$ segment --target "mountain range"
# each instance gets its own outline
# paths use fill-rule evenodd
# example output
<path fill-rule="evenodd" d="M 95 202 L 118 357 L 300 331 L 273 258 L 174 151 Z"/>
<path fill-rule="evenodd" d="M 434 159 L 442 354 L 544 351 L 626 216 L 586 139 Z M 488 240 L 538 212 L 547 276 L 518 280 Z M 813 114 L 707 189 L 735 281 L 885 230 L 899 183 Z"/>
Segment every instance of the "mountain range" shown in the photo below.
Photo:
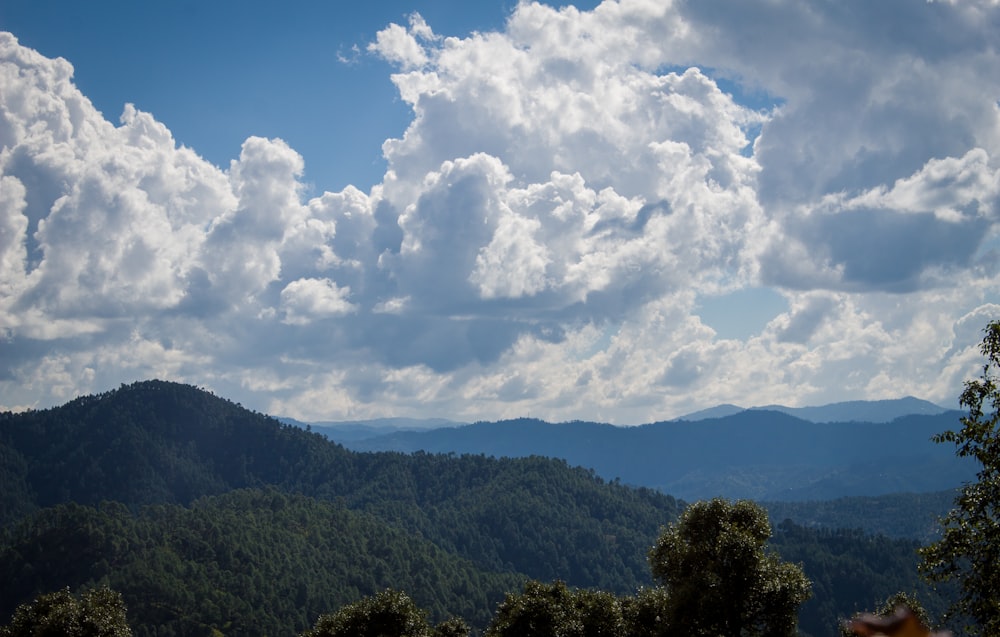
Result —
<path fill-rule="evenodd" d="M 961 413 L 911 398 L 892 401 L 841 403 L 818 408 L 742 409 L 727 415 L 696 414 L 694 418 L 630 427 L 579 421 L 554 424 L 532 418 L 412 430 L 369 431 L 342 430 L 333 425 L 319 431 L 355 451 L 380 451 L 479 454 L 496 457 L 527 457 L 536 455 L 565 459 L 569 464 L 591 468 L 605 479 L 649 487 L 688 500 L 719 496 L 779 501 L 821 500 L 849 496 L 873 496 L 903 492 L 932 492 L 952 489 L 975 477 L 974 464 L 956 457 L 952 448 L 931 442 L 932 435 L 957 427 Z M 836 413 L 850 419 L 845 421 L 826 421 Z"/>
<path fill-rule="evenodd" d="M 313 421 L 307 422 L 287 417 L 278 417 L 280 422 L 319 433 L 338 442 L 350 440 L 362 440 L 393 432 L 406 431 L 421 431 L 438 428 L 459 426 L 469 424 L 441 418 L 426 418 L 422 419 L 398 417 L 361 420 L 331 421 Z"/>
<path fill-rule="evenodd" d="M 390 587 L 405 590 L 437 621 L 456 614 L 483 629 L 502 598 L 530 578 L 628 595 L 653 584 L 645 557 L 663 525 L 676 519 L 684 503 L 656 490 L 603 479 L 591 465 L 573 466 L 559 458 L 356 451 L 190 386 L 148 380 L 44 410 L 0 414 L 0 624 L 21 603 L 51 591 L 109 585 L 123 595 L 135 636 L 190 634 L 293 635 L 312 625 L 318 615 Z M 843 499 L 821 505 L 772 505 L 776 514 L 803 519 L 808 525 L 773 517 L 772 547 L 785 559 L 801 563 L 816 593 L 799 611 L 803 635 L 836 637 L 840 618 L 901 590 L 916 591 L 931 612 L 942 610 L 947 594 L 920 583 L 915 550 L 951 497 L 947 493 Z M 623 431 L 638 435 L 646 448 L 639 461 L 658 456 L 661 466 L 676 464 L 688 473 L 734 462 L 745 469 L 788 453 L 774 436 L 798 429 L 789 448 L 804 454 L 803 438 L 820 447 L 856 448 L 859 434 L 875 449 L 893 447 L 905 456 L 925 433 L 948 421 L 936 416 L 911 416 L 886 423 L 815 424 L 782 413 L 750 410 L 723 419 L 666 423 L 626 429 L 593 423 L 550 424 L 527 420 L 396 433 L 428 435 L 459 431 L 503 433 L 514 441 L 533 436 L 553 448 L 566 444 L 565 433 L 592 452 Z M 755 461 L 746 442 L 756 437 L 773 441 Z M 851 532 L 812 527 L 832 522 L 856 528 Z M 869 536 L 861 527 L 892 531 L 897 537 Z M 818 449 L 801 461 L 823 462 Z"/>
<path fill-rule="evenodd" d="M 686 421 L 696 421 L 729 416 L 746 410 L 773 411 L 784 413 L 808 421 L 817 423 L 828 422 L 868 422 L 885 423 L 904 416 L 915 415 L 937 415 L 949 410 L 926 400 L 908 396 L 904 398 L 873 401 L 850 401 L 833 403 L 817 406 L 791 407 L 775 404 L 745 408 L 730 404 L 724 404 L 691 413 L 676 419 Z"/>

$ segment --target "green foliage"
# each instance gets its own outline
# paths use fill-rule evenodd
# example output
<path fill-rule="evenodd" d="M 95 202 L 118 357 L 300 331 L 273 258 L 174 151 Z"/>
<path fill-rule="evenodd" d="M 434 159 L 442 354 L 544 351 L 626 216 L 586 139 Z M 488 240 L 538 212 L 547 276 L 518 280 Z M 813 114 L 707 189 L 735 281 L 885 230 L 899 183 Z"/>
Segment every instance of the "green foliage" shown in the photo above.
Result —
<path fill-rule="evenodd" d="M 909 609 L 917 619 L 922 626 L 931 627 L 935 624 L 931 619 L 930 615 L 919 601 L 915 595 L 903 592 L 899 592 L 892 595 L 881 603 L 873 614 L 882 617 L 888 617 L 893 615 L 901 608 Z M 847 621 L 841 623 L 841 637 L 855 637 L 856 633 L 849 628 Z M 858 613 L 855 617 L 862 614 Z"/>
<path fill-rule="evenodd" d="M 615 595 L 606 592 L 569 589 L 562 581 L 546 584 L 533 580 L 526 583 L 521 593 L 509 593 L 498 608 L 493 620 L 485 633 L 486 637 L 596 637 L 602 635 L 612 637 L 626 635 L 621 603 Z"/>
<path fill-rule="evenodd" d="M 122 593 L 136 637 L 180 635 L 294 635 L 309 628 L 318 616 L 389 587 L 409 592 L 442 637 L 465 634 L 470 626 L 485 629 L 505 591 L 521 590 L 524 580 L 565 581 L 567 610 L 582 631 L 599 625 L 602 634 L 615 634 L 622 622 L 628 635 L 665 635 L 676 616 L 664 588 L 653 587 L 646 556 L 662 524 L 677 518 L 678 502 L 651 490 L 604 482 L 589 471 L 539 456 L 521 459 L 393 453 L 354 454 L 335 444 L 190 387 L 154 381 L 76 400 L 57 409 L 0 416 L 0 614 L 7 617 L 17 605 L 67 585 L 74 593 L 105 584 Z M 897 590 L 918 590 L 916 580 L 914 544 L 854 533 L 821 532 L 794 526 L 780 527 L 771 542 L 787 561 L 801 562 L 816 584 L 817 598 L 802 605 L 800 625 L 816 637 L 848 615 Z"/>
<path fill-rule="evenodd" d="M 931 615 L 940 615 L 946 609 L 950 592 L 947 587 L 937 590 L 919 578 L 917 549 L 922 545 L 917 540 L 892 538 L 879 535 L 869 535 L 859 530 L 805 528 L 787 520 L 775 526 L 770 544 L 785 560 L 803 564 L 804 573 L 812 581 L 813 596 L 802 605 L 799 614 L 799 628 L 813 637 L 838 637 L 840 621 L 858 612 L 870 610 L 899 591 L 907 591 L 922 600 Z"/>
<path fill-rule="evenodd" d="M 388 453 L 353 453 L 332 442 L 186 385 L 150 380 L 100 395 L 79 398 L 59 408 L 20 414 L 0 414 L 0 480 L 12 475 L 9 504 L 0 497 L 0 513 L 10 512 L 0 524 L 16 521 L 27 511 L 68 502 L 96 505 L 105 500 L 121 502 L 132 509 L 151 504 L 189 504 L 202 496 L 222 494 L 236 489 L 268 487 L 344 503 L 348 508 L 363 511 L 475 563 L 482 570 L 519 573 L 541 580 L 562 578 L 573 585 L 626 593 L 650 582 L 644 555 L 660 524 L 677 516 L 677 501 L 654 491 L 606 483 L 591 471 L 570 467 L 563 461 L 537 457 L 521 459 Z M 487 599 L 471 590 L 471 602 L 484 607 Z"/>
<path fill-rule="evenodd" d="M 321 616 L 312 629 L 302 633 L 302 637 L 431 637 L 431 630 L 424 612 L 404 593 L 392 590 L 386 590 L 344 607 L 335 613 Z"/>
<path fill-rule="evenodd" d="M 302 633 L 300 637 L 469 637 L 470 627 L 462 618 L 452 617 L 431 628 L 425 611 L 417 606 L 411 598 L 403 592 L 387 589 L 374 595 L 343 607 L 335 613 L 322 615 L 317 621 L 313 628 Z"/>
<path fill-rule="evenodd" d="M 78 598 L 72 595 L 68 589 L 42 595 L 31 602 L 17 607 L 9 626 L 0 627 L 0 637 L 131 637 L 132 633 L 126 621 L 126 610 L 121 595 L 105 587 L 86 591 Z"/>
<path fill-rule="evenodd" d="M 664 529 L 650 553 L 652 574 L 663 583 L 668 593 L 667 623 L 675 630 L 692 636 L 796 635 L 796 610 L 810 595 L 810 584 L 799 566 L 785 562 L 765 549 L 771 530 L 765 509 L 749 501 L 730 502 L 720 499 L 692 504 L 681 516 L 677 523 Z"/>
<path fill-rule="evenodd" d="M 626 627 L 621 599 L 606 591 L 580 590 L 576 592 L 575 606 L 583 625 L 582 637 L 608 637 L 628 634 Z"/>
<path fill-rule="evenodd" d="M 469 637 L 471 629 L 464 619 L 456 617 L 452 617 L 435 626 L 432 632 L 432 637 Z"/>
<path fill-rule="evenodd" d="M 965 485 L 956 499 L 954 508 L 942 520 L 943 536 L 920 552 L 923 558 L 922 570 L 933 581 L 958 581 L 961 591 L 952 608 L 953 612 L 972 617 L 985 635 L 1000 635 L 1000 556 L 1000 425 L 1000 387 L 997 380 L 1000 367 L 1000 321 L 994 320 L 988 324 L 979 350 L 986 359 L 980 379 L 967 381 L 959 403 L 968 410 L 968 415 L 961 418 L 962 429 L 945 431 L 936 437 L 935 441 L 955 443 L 957 456 L 974 458 L 980 467 L 976 481 Z"/>
<path fill-rule="evenodd" d="M 930 542 L 940 537 L 941 531 L 939 521 L 951 508 L 957 493 L 957 489 L 927 493 L 901 493 L 879 496 L 856 496 L 839 498 L 832 500 L 818 500 L 795 502 L 762 502 L 772 521 L 790 519 L 801 526 L 814 527 L 858 529 L 872 535 L 883 535 L 893 538 L 905 538 L 919 540 L 925 543 Z"/>
<path fill-rule="evenodd" d="M 439 620 L 458 614 L 483 626 L 489 621 L 490 609 L 523 579 L 512 574 L 489 573 L 417 537 L 338 504 L 274 491 L 242 490 L 197 501 L 188 509 L 172 505 L 149 506 L 135 516 L 121 505 L 105 504 L 98 508 L 69 504 L 38 512 L 13 529 L 0 544 L 0 612 L 5 603 L 17 603 L 58 582 L 77 588 L 105 582 L 125 596 L 136 635 L 204 633 L 214 627 L 228 635 L 291 634 L 304 630 L 318 614 L 390 586 L 415 591 L 417 601 Z"/>
<path fill-rule="evenodd" d="M 573 594 L 562 581 L 548 584 L 532 580 L 526 583 L 521 593 L 508 593 L 504 600 L 500 605 L 486 633 L 486 637 L 566 637 L 580 634 L 582 630 L 582 623 L 576 613 L 573 603 Z"/>
<path fill-rule="evenodd" d="M 621 600 L 623 617 L 627 630 L 627 634 L 631 637 L 667 637 L 672 634 L 668 623 L 669 603 L 669 596 L 665 588 L 661 587 L 641 588 L 634 596 L 626 597 Z"/>
<path fill-rule="evenodd" d="M 928 612 L 920 602 L 916 595 L 904 592 L 899 592 L 887 598 L 876 610 L 875 614 L 883 616 L 887 616 L 892 614 L 898 609 L 902 607 L 907 608 L 914 614 L 922 625 L 930 627 L 935 623 Z"/>

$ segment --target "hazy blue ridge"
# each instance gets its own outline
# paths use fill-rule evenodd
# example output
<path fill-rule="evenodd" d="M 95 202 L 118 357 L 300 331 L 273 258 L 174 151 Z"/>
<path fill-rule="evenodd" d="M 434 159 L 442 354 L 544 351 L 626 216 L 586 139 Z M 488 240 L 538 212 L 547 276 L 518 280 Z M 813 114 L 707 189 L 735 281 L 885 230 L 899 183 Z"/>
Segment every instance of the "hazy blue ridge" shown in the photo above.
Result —
<path fill-rule="evenodd" d="M 730 416 L 746 410 L 746 408 L 727 403 L 690 413 L 676 419 L 677 420 L 695 421 Z"/>
<path fill-rule="evenodd" d="M 468 424 L 442 418 L 427 418 L 423 419 L 409 418 L 384 418 L 363 420 L 341 421 L 327 421 L 307 422 L 287 417 L 278 417 L 280 422 L 319 433 L 336 442 L 360 440 L 399 431 L 422 431 L 442 427 L 453 427 Z"/>
<path fill-rule="evenodd" d="M 848 422 L 852 421 L 863 422 L 886 423 L 901 417 L 912 415 L 935 415 L 947 412 L 948 409 L 927 401 L 910 396 L 893 400 L 869 401 L 852 401 L 835 403 L 821 406 L 792 408 L 779 405 L 772 405 L 751 408 L 760 410 L 779 411 L 813 422 Z"/>
<path fill-rule="evenodd" d="M 931 442 L 932 435 L 956 426 L 961 412 L 903 416 L 889 422 L 811 422 L 785 413 L 762 410 L 745 410 L 728 416 L 697 421 L 669 421 L 634 427 L 622 427 L 590 422 L 549 423 L 533 419 L 520 419 L 414 432 L 400 431 L 362 440 L 343 441 L 348 448 L 360 451 L 466 453 L 500 457 L 548 456 L 566 460 L 569 464 L 591 468 L 606 479 L 655 488 L 688 501 L 717 495 L 772 500 L 810 500 L 907 492 L 935 492 L 957 487 L 974 476 L 974 464 L 955 457 L 952 447 Z"/>
<path fill-rule="evenodd" d="M 799 407 L 789 407 L 777 404 L 745 408 L 730 404 L 724 404 L 691 413 L 676 419 L 692 421 L 725 417 L 747 410 L 778 411 L 812 422 L 889 422 L 897 418 L 909 415 L 936 415 L 950 410 L 925 400 L 908 396 L 898 399 L 871 401 L 846 401 L 817 406 Z"/>
<path fill-rule="evenodd" d="M 930 434 L 955 423 L 955 415 L 911 416 L 888 423 L 815 424 L 782 413 L 753 410 L 698 422 L 666 422 L 631 428 L 584 422 L 555 424 L 529 419 L 388 434 L 398 447 L 414 436 L 465 436 L 469 448 L 494 440 L 504 454 L 361 453 L 190 386 L 149 380 L 45 410 L 0 414 L 0 609 L 6 612 L 42 593 L 69 586 L 75 591 L 106 581 L 122 590 L 137 637 L 167 634 L 292 635 L 324 612 L 391 586 L 410 591 L 438 617 L 458 613 L 482 629 L 502 592 L 526 577 L 628 595 L 652 583 L 646 556 L 662 525 L 675 520 L 683 503 L 654 490 L 602 479 L 597 466 L 616 470 L 624 483 L 639 484 L 626 471 L 710 490 L 727 485 L 778 488 L 796 474 L 798 491 L 808 491 L 810 471 L 822 474 L 813 486 L 869 488 L 876 469 L 885 485 L 915 484 L 916 477 L 897 470 L 900 465 L 934 478 L 936 456 L 922 457 Z M 917 590 L 930 609 L 941 608 L 944 597 L 920 586 L 912 533 L 878 512 L 924 519 L 944 501 L 935 496 L 926 498 L 847 499 L 832 503 L 805 503 L 793 510 L 772 501 L 773 546 L 787 559 L 802 563 L 816 594 L 799 613 L 803 635 L 836 637 L 839 618 L 900 590 Z M 866 535 L 867 528 L 891 530 L 896 537 Z M 830 530 L 831 519 L 858 530 Z M 943 458 L 952 452 L 943 445 L 930 447 Z M 513 458 L 522 449 L 532 457 Z M 553 459 L 575 455 L 582 461 Z M 845 455 L 855 464 L 844 470 Z"/>

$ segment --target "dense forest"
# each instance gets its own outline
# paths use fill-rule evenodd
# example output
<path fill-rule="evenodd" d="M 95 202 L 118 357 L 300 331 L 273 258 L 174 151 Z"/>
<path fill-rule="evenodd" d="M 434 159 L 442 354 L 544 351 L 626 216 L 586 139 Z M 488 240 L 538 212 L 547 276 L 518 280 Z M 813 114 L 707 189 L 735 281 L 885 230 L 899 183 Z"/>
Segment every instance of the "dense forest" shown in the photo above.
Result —
<path fill-rule="evenodd" d="M 831 529 L 843 528 L 863 530 L 867 534 L 917 540 L 925 542 L 938 538 L 941 532 L 939 521 L 953 506 L 958 492 L 956 488 L 951 490 L 923 493 L 900 493 L 866 497 L 845 497 L 828 500 L 815 500 L 799 502 L 762 502 L 773 520 L 780 521 L 790 519 L 804 526 Z"/>
<path fill-rule="evenodd" d="M 16 606 L 49 591 L 106 585 L 122 593 L 134 632 L 141 635 L 206 634 L 215 629 L 227 635 L 298 634 L 319 615 L 389 587 L 406 591 L 437 621 L 457 615 L 479 630 L 487 624 L 504 594 L 532 580 L 629 595 L 652 585 L 646 556 L 662 526 L 675 520 L 685 504 L 648 488 L 632 488 L 556 459 L 354 452 L 322 438 L 186 385 L 149 381 L 78 399 L 56 409 L 0 415 L 0 616 L 10 616 Z M 935 613 L 945 605 L 916 575 L 916 540 L 805 527 L 789 520 L 776 524 L 772 546 L 786 559 L 801 563 L 814 588 L 814 597 L 801 608 L 801 630 L 815 637 L 838 634 L 837 621 L 901 591 L 913 591 Z"/>
<path fill-rule="evenodd" d="M 26 599 L 57 584 L 77 588 L 103 584 L 123 594 L 136 635 L 163 634 L 163 627 L 172 627 L 175 634 L 197 634 L 197 628 L 216 626 L 226 634 L 285 634 L 304 631 L 320 614 L 391 585 L 407 591 L 438 620 L 457 615 L 482 626 L 506 591 L 520 588 L 523 575 L 487 572 L 424 539 L 401 531 L 372 516 L 349 510 L 340 504 L 269 490 L 237 490 L 225 495 L 200 498 L 187 508 L 174 505 L 147 505 L 136 516 L 120 503 L 103 503 L 95 507 L 67 503 L 32 514 L 6 533 L 0 563 L 0 580 L 8 582 L 2 599 Z M 8 616 L 13 608 L 2 608 Z"/>

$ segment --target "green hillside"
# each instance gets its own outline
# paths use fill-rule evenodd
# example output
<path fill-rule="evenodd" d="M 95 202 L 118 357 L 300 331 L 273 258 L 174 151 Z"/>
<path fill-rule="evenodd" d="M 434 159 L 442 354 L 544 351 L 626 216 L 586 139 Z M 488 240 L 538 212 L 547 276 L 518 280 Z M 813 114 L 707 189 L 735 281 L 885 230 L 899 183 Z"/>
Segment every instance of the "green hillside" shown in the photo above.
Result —
<path fill-rule="evenodd" d="M 955 456 L 952 449 L 932 442 L 932 435 L 955 426 L 961 413 L 953 411 L 903 416 L 884 422 L 811 422 L 780 411 L 746 410 L 731 415 L 694 421 L 673 421 L 626 427 L 583 421 L 552 423 L 526 418 L 416 431 L 398 431 L 361 440 L 343 440 L 343 445 L 357 451 L 423 451 L 437 453 L 476 453 L 513 457 L 540 455 L 565 459 L 570 464 L 590 467 L 607 480 L 617 478 L 629 484 L 654 488 L 689 501 L 719 497 L 777 501 L 829 500 L 847 496 L 872 496 L 906 492 L 934 492 L 956 488 L 975 476 L 975 464 Z"/>
<path fill-rule="evenodd" d="M 882 534 L 890 537 L 911 539 L 927 542 L 939 537 L 941 532 L 939 521 L 953 506 L 957 493 L 956 489 L 929 493 L 899 493 L 879 496 L 861 497 L 846 497 L 827 500 L 818 500 L 799 502 L 763 502 L 772 520 L 791 519 L 803 526 L 831 529 L 844 528 L 861 530 L 869 534 Z"/>
<path fill-rule="evenodd" d="M 133 515 L 122 504 L 106 503 L 93 507 L 68 503 L 33 514 L 7 532 L 0 555 L 0 581 L 8 582 L 0 599 L 0 616 L 9 617 L 15 604 L 54 586 L 87 587 L 104 584 L 123 594 L 136 635 L 196 634 L 214 627 L 227 634 L 295 635 L 310 626 L 318 615 L 389 587 L 408 591 L 438 621 L 456 615 L 483 626 L 506 591 L 521 587 L 524 576 L 486 572 L 424 539 L 392 527 L 377 518 L 347 509 L 341 504 L 267 490 L 237 490 L 225 495 L 198 499 L 189 509 L 174 505 L 152 505 Z"/>
<path fill-rule="evenodd" d="M 517 459 L 486 456 L 352 452 L 320 436 L 282 423 L 192 387 L 153 380 L 78 399 L 55 409 L 0 416 L 0 491 L 4 526 L 0 546 L 0 610 L 4 613 L 44 592 L 106 584 L 123 593 L 137 635 L 208 634 L 210 627 L 228 635 L 295 634 L 324 613 L 388 586 L 406 591 L 436 619 L 458 614 L 477 628 L 484 628 L 504 591 L 518 590 L 527 578 L 629 595 L 653 583 L 645 557 L 663 525 L 675 520 L 684 503 L 655 491 L 604 481 L 592 471 L 538 456 Z M 785 522 L 774 545 L 817 583 L 817 599 L 803 610 L 801 629 L 812 636 L 836 635 L 838 618 L 873 606 L 894 590 L 918 590 L 913 541 L 876 538 L 859 533 L 837 536 Z M 893 572 L 870 578 L 860 564 L 892 564 Z M 929 609 L 943 606 L 932 591 L 923 590 Z M 851 588 L 828 583 L 851 577 Z"/>

